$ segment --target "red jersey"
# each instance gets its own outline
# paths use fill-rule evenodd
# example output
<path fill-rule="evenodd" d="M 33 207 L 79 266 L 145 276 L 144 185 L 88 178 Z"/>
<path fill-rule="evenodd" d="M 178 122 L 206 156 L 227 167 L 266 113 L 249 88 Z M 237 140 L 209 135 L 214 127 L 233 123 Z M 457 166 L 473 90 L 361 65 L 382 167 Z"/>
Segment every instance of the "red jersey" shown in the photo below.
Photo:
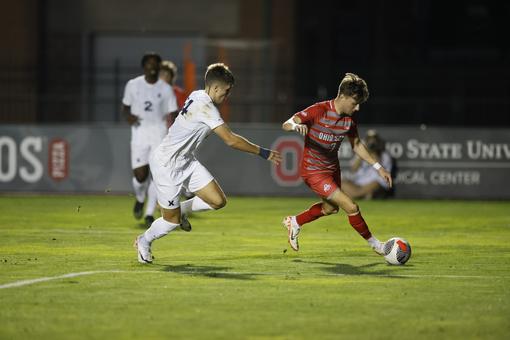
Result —
<path fill-rule="evenodd" d="M 337 113 L 332 100 L 316 103 L 293 116 L 299 117 L 302 123 L 308 125 L 308 132 L 305 138 L 305 142 L 303 156 L 301 166 L 301 175 L 305 176 L 318 173 L 333 173 L 340 170 L 338 155 L 338 150 L 343 140 L 346 136 L 357 136 L 357 122 L 350 116 Z"/>
<path fill-rule="evenodd" d="M 184 90 L 181 88 L 175 85 L 172 86 L 176 97 L 177 103 L 179 110 L 183 107 L 187 96 Z"/>
<path fill-rule="evenodd" d="M 187 98 L 185 91 L 181 88 L 175 85 L 171 85 L 174 92 L 176 99 L 178 110 L 181 110 L 184 105 L 185 101 Z M 172 125 L 174 121 L 174 117 L 172 115 L 168 115 L 167 122 L 167 126 L 168 128 Z"/>

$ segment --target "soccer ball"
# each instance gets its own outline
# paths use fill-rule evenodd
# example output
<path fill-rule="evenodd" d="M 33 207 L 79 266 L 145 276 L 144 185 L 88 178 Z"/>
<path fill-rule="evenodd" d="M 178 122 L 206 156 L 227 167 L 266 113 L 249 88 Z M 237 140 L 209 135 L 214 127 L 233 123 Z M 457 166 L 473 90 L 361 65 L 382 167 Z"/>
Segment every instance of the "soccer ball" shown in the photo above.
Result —
<path fill-rule="evenodd" d="M 384 248 L 384 257 L 386 261 L 390 264 L 395 265 L 402 265 L 406 263 L 410 259 L 411 255 L 411 247 L 409 243 L 405 239 L 396 237 L 390 239 L 385 243 Z"/>

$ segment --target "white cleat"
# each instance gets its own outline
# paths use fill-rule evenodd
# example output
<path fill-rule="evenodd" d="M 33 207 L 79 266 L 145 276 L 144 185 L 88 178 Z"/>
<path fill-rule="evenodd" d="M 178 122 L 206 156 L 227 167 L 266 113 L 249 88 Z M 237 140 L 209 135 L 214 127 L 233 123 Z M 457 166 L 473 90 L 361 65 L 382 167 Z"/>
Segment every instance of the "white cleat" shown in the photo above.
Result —
<path fill-rule="evenodd" d="M 153 259 L 151 251 L 151 247 L 143 238 L 143 234 L 142 234 L 135 239 L 134 246 L 137 250 L 138 256 L 138 262 L 142 263 L 143 264 L 148 264 L 152 263 Z"/>
<path fill-rule="evenodd" d="M 295 221 L 292 216 L 286 216 L 282 222 L 283 227 L 287 229 L 288 231 L 288 241 L 291 247 L 294 251 L 298 251 L 299 249 L 298 236 L 300 231 L 300 227 Z"/>
<path fill-rule="evenodd" d="M 186 232 L 190 232 L 192 229 L 191 223 L 189 221 L 186 215 L 187 214 L 183 214 L 182 216 L 181 214 L 181 224 L 180 226 L 181 230 L 185 231 Z"/>

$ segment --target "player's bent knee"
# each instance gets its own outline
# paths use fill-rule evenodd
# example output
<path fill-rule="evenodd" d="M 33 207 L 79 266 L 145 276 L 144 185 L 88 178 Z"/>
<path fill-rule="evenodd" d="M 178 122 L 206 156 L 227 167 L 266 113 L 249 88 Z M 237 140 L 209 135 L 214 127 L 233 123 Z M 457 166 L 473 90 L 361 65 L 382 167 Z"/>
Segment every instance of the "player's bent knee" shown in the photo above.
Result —
<path fill-rule="evenodd" d="M 145 176 L 135 173 L 134 176 L 136 180 L 138 183 L 142 183 L 146 180 L 147 176 Z"/>
<path fill-rule="evenodd" d="M 176 209 L 162 209 L 162 216 L 165 221 L 171 223 L 179 224 L 180 222 L 180 211 L 179 211 Z"/>
<path fill-rule="evenodd" d="M 214 209 L 217 210 L 223 208 L 226 204 L 227 203 L 226 198 L 222 198 L 208 204 Z"/>
<path fill-rule="evenodd" d="M 323 209 L 322 213 L 323 211 L 324 215 L 328 216 L 326 215 L 330 215 L 338 213 L 338 209 Z"/>
<path fill-rule="evenodd" d="M 135 169 L 133 174 L 134 174 L 135 179 L 140 183 L 141 183 L 145 182 L 148 177 L 149 173 L 148 171 L 140 169 Z"/>
<path fill-rule="evenodd" d="M 351 204 L 348 204 L 344 209 L 347 214 L 354 214 L 358 212 L 359 210 L 359 206 L 355 203 Z"/>

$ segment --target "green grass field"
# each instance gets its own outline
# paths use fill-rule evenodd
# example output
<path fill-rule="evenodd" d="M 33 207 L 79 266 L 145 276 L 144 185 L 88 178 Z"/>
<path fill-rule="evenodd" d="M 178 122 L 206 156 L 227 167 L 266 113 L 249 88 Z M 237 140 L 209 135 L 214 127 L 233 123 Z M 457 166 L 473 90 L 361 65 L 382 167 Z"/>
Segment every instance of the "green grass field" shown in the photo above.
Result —
<path fill-rule="evenodd" d="M 510 331 L 510 202 L 412 201 L 360 201 L 362 212 L 373 233 L 382 240 L 397 235 L 408 239 L 413 247 L 413 256 L 406 266 L 391 266 L 369 249 L 364 240 L 356 234 L 342 214 L 326 217 L 305 226 L 300 236 L 300 252 L 295 254 L 287 245 L 285 230 L 279 225 L 283 216 L 301 211 L 313 202 L 314 198 L 231 198 L 224 210 L 192 216 L 192 233 L 177 231 L 154 243 L 155 262 L 151 265 L 138 264 L 132 244 L 135 236 L 144 229 L 131 215 L 132 197 L 105 195 L 101 196 L 0 196 L 0 339 L 246 339 L 382 339 L 399 338 L 422 339 L 507 339 Z"/>

